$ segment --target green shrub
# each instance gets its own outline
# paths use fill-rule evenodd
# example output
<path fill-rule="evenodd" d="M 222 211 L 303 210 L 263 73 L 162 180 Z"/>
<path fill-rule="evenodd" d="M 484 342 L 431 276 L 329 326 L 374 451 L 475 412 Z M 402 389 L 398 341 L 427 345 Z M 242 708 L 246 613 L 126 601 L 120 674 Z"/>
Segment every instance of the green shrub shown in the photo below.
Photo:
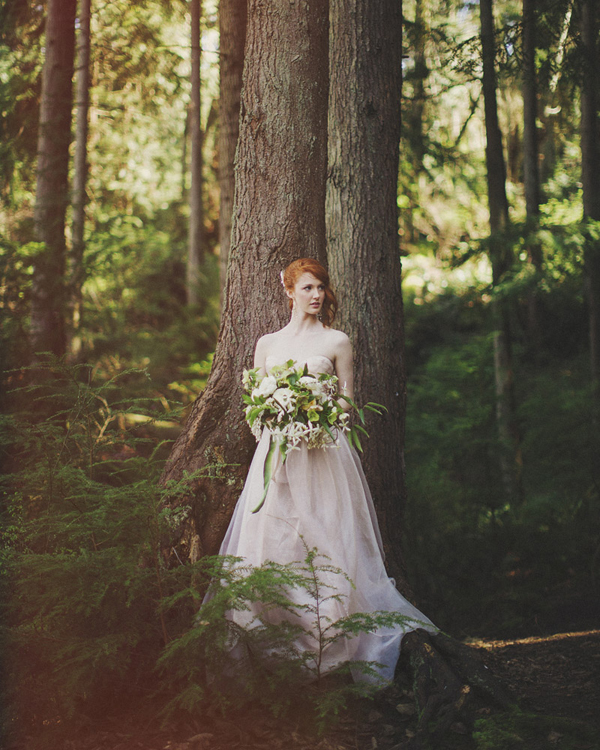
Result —
<path fill-rule="evenodd" d="M 237 709 L 249 702 L 261 705 L 277 716 L 302 705 L 322 730 L 345 707 L 349 698 L 371 696 L 383 686 L 375 661 L 344 661 L 325 674 L 322 665 L 325 650 L 346 639 L 384 627 L 404 626 L 410 619 L 395 612 L 355 613 L 333 621 L 327 614 L 328 603 L 345 599 L 332 580 L 351 582 L 342 570 L 330 564 L 328 558 L 305 545 L 306 556 L 303 561 L 283 565 L 270 561 L 255 567 L 245 564 L 241 558 L 218 556 L 202 560 L 195 565 L 194 587 L 179 592 L 162 603 L 169 610 L 180 606 L 182 599 L 189 598 L 198 606 L 202 592 L 208 589 L 209 595 L 200 608 L 194 624 L 166 646 L 159 660 L 165 676 L 174 682 L 171 693 L 175 696 L 164 709 L 167 716 L 178 710 L 196 711 L 208 699 L 224 711 L 233 706 Z M 247 613 L 240 623 L 227 614 L 231 612 Z"/>
<path fill-rule="evenodd" d="M 161 417 L 157 404 L 143 399 L 127 404 L 121 399 L 120 380 L 140 376 L 133 372 L 97 385 L 88 366 L 68 367 L 56 362 L 18 375 L 31 380 L 12 395 L 21 408 L 0 422 L 1 449 L 10 472 L 3 478 L 2 582 L 9 595 L 2 600 L 2 639 L 7 647 L 3 689 L 4 725 L 7 733 L 32 733 L 41 742 L 56 743 L 56 734 L 41 731 L 45 726 L 64 732 L 141 700 L 151 700 L 165 718 L 182 713 L 197 715 L 211 705 L 222 710 L 250 701 L 260 703 L 278 715 L 302 700 L 320 727 L 353 696 L 370 694 L 372 685 L 352 682 L 349 671 L 375 677 L 374 664 L 347 661 L 325 678 L 319 667 L 323 649 L 358 633 L 405 622 L 397 613 L 356 614 L 330 623 L 323 607 L 342 596 L 322 576 L 345 576 L 314 550 L 307 549 L 305 559 L 285 566 L 270 562 L 253 569 L 228 558 L 206 558 L 193 565 L 164 568 L 160 539 L 191 510 L 184 502 L 197 475 L 186 476 L 181 482 L 159 487 L 162 445 L 155 437 L 141 436 L 131 416 L 144 417 L 146 426 Z M 260 602 L 261 613 L 246 627 L 240 627 L 224 615 L 229 610 L 244 610 Z M 296 640 L 308 632 L 293 623 L 296 610 L 309 619 L 315 649 L 299 650 Z M 275 625 L 264 615 L 276 609 L 289 616 Z M 209 584 L 211 599 L 200 606 Z M 289 592 L 301 592 L 299 601 Z"/>

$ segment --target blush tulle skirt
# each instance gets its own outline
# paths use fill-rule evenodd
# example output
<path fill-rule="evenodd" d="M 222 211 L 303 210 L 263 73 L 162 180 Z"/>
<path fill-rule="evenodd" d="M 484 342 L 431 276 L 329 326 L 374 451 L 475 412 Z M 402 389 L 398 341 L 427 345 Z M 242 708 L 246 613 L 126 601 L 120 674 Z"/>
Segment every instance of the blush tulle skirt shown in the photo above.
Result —
<path fill-rule="evenodd" d="M 320 672 L 327 673 L 343 662 L 359 660 L 378 663 L 376 679 L 386 682 L 392 680 L 399 655 L 401 641 L 406 632 L 420 627 L 432 631 L 437 630 L 429 620 L 400 594 L 385 571 L 381 539 L 373 503 L 358 456 L 345 437 L 340 435 L 335 445 L 309 450 L 303 441 L 298 449 L 289 452 L 284 464 L 280 457 L 263 506 L 257 514 L 251 512 L 259 503 L 264 491 L 263 469 L 271 435 L 265 430 L 256 450 L 245 484 L 219 553 L 244 558 L 244 562 L 256 567 L 269 560 L 281 564 L 300 563 L 306 559 L 308 550 L 316 549 L 319 556 L 314 563 L 342 569 L 344 576 L 327 569 L 319 574 L 324 585 L 320 593 L 327 598 L 320 611 L 324 623 L 334 623 L 347 615 L 380 611 L 393 612 L 406 618 L 391 627 L 383 627 L 329 644 L 321 654 Z M 297 616 L 306 633 L 297 640 L 296 648 L 314 651 L 316 647 L 314 613 L 299 610 Z M 260 613 L 258 608 L 254 611 L 231 612 L 230 616 L 241 626 L 250 627 Z M 301 605 L 308 594 L 295 588 L 289 595 Z M 366 679 L 360 672 L 354 672 L 355 679 Z"/>

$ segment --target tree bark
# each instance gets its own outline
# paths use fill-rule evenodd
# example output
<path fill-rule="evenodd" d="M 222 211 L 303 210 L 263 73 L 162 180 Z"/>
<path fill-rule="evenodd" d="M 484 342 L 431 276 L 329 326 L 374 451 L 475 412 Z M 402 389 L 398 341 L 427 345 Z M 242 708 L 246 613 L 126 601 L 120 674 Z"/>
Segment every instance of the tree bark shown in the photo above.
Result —
<path fill-rule="evenodd" d="M 239 132 L 239 115 L 247 21 L 247 0 L 221 0 L 219 7 L 220 43 L 219 164 L 220 205 L 219 220 L 220 272 L 221 298 L 223 303 L 231 239 L 232 219 L 235 183 L 234 162 Z"/>
<path fill-rule="evenodd" d="M 254 441 L 244 421 L 241 405 L 241 375 L 243 368 L 251 365 L 254 346 L 259 337 L 282 326 L 289 317 L 278 272 L 296 257 L 309 256 L 325 262 L 325 194 L 327 139 L 327 67 L 328 27 L 327 8 L 320 0 L 266 5 L 258 0 L 249 2 L 246 56 L 236 171 L 236 196 L 229 267 L 221 327 L 212 370 L 205 390 L 194 406 L 186 425 L 174 447 L 162 478 L 164 482 L 181 478 L 185 472 L 201 471 L 203 475 L 194 483 L 193 495 L 183 502 L 193 509 L 165 545 L 166 551 L 176 551 L 179 559 L 197 559 L 202 555 L 217 552 L 239 494 L 254 448 Z"/>
<path fill-rule="evenodd" d="M 597 38 L 598 14 L 594 0 L 582 0 L 581 9 L 581 41 L 583 52 L 583 71 L 581 95 L 581 141 L 582 163 L 583 205 L 584 220 L 600 221 L 600 133 L 598 113 L 599 100 L 597 79 L 600 61 Z M 584 252 L 584 264 L 585 282 L 588 305 L 591 373 L 594 393 L 596 421 L 598 417 L 598 405 L 600 398 L 600 242 L 588 236 Z"/>
<path fill-rule="evenodd" d="M 363 464 L 378 512 L 389 569 L 406 590 L 401 551 L 402 514 L 405 498 L 404 458 L 404 428 L 406 389 L 400 259 L 398 235 L 397 196 L 400 126 L 402 19 L 401 5 L 395 0 L 373 3 L 368 0 L 332 0 L 330 8 L 331 36 L 330 46 L 329 149 L 329 173 L 326 208 L 329 268 L 340 306 L 338 326 L 351 336 L 354 350 L 355 390 L 358 403 L 373 400 L 385 405 L 389 411 L 382 417 L 375 416 L 368 423 L 370 438 L 364 441 Z"/>
<path fill-rule="evenodd" d="M 493 0 L 480 0 L 480 7 L 484 102 L 485 112 L 487 180 L 491 235 L 489 244 L 494 286 L 498 286 L 511 265 L 511 253 L 503 236 L 509 225 L 508 202 L 506 194 L 506 173 L 501 132 L 498 119 L 496 90 Z M 496 414 L 499 438 L 499 459 L 505 497 L 510 502 L 519 500 L 521 467 L 520 442 L 516 421 L 509 313 L 507 301 L 495 296 L 492 302 L 492 310 L 494 326 L 494 361 L 496 396 Z"/>
<path fill-rule="evenodd" d="M 85 245 L 84 239 L 86 196 L 86 186 L 88 167 L 87 160 L 90 71 L 90 32 L 91 0 L 81 0 L 79 11 L 79 28 L 77 36 L 76 105 L 76 128 L 72 201 L 72 242 L 70 258 L 70 273 L 69 296 L 70 308 L 68 337 L 70 356 L 77 358 L 81 350 L 81 338 L 79 334 L 82 306 L 82 288 L 84 277 L 84 268 L 83 264 Z"/>
<path fill-rule="evenodd" d="M 31 341 L 33 353 L 49 351 L 58 356 L 64 355 L 66 347 L 65 318 L 66 314 L 65 263 L 65 215 L 69 198 L 68 181 L 69 147 L 71 139 L 72 85 L 74 62 L 76 0 L 49 0 L 47 9 L 46 32 L 38 143 L 37 177 L 34 219 L 36 240 L 44 245 L 35 259 L 32 284 Z"/>
<path fill-rule="evenodd" d="M 203 211 L 203 158 L 202 154 L 203 136 L 201 125 L 201 34 L 200 30 L 202 10 L 201 0 L 190 0 L 191 32 L 191 91 L 190 114 L 191 148 L 191 187 L 189 199 L 190 210 L 188 255 L 186 284 L 188 305 L 195 307 L 200 303 L 199 291 L 200 271 L 202 265 L 204 252 Z"/>

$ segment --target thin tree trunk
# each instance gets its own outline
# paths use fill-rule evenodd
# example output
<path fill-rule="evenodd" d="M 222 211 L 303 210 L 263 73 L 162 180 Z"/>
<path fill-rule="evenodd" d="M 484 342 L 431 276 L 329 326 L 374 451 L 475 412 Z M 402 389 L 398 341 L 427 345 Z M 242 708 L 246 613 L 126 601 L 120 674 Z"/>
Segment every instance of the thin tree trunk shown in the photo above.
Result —
<path fill-rule="evenodd" d="M 180 560 L 217 552 L 241 488 L 256 444 L 243 420 L 241 404 L 241 375 L 243 368 L 251 365 L 254 346 L 259 337 L 282 326 L 289 316 L 278 273 L 292 260 L 303 256 L 316 257 L 325 263 L 325 194 L 327 139 L 327 71 L 328 25 L 327 10 L 321 0 L 265 5 L 259 0 L 251 0 L 248 9 L 247 45 L 236 170 L 236 193 L 229 267 L 220 333 L 208 386 L 195 404 L 186 425 L 174 447 L 162 480 L 180 479 L 184 473 L 199 470 L 205 474 L 195 483 L 193 495 L 185 501 L 193 510 L 165 544 L 165 552 L 176 549 Z"/>
<path fill-rule="evenodd" d="M 83 264 L 85 245 L 84 239 L 86 199 L 88 128 L 90 74 L 90 30 L 91 0 L 80 0 L 79 17 L 79 28 L 77 36 L 76 106 L 77 111 L 72 200 L 73 215 L 72 220 L 72 244 L 70 258 L 70 290 L 69 350 L 72 357 L 77 358 L 81 351 L 81 338 L 79 331 L 81 324 L 82 302 L 82 288 L 84 276 Z"/>
<path fill-rule="evenodd" d="M 359 402 L 373 400 L 384 404 L 388 410 L 384 417 L 373 417 L 368 427 L 370 438 L 364 442 L 363 464 L 378 512 L 389 566 L 399 581 L 405 579 L 401 558 L 401 525 L 405 496 L 404 459 L 404 428 L 406 389 L 400 261 L 397 210 L 397 191 L 400 125 L 402 26 L 401 5 L 395 0 L 373 3 L 368 0 L 331 0 L 329 130 L 328 136 L 329 166 L 326 210 L 329 268 L 340 305 L 339 326 L 353 339 L 356 395 Z"/>
<path fill-rule="evenodd" d="M 493 274 L 493 285 L 497 286 L 510 266 L 511 256 L 503 235 L 509 226 L 508 204 L 505 185 L 506 173 L 501 132 L 498 119 L 496 91 L 494 25 L 492 0 L 480 0 L 481 35 L 483 68 L 483 87 L 485 114 L 487 179 L 491 235 L 490 240 L 490 252 Z M 496 413 L 499 438 L 500 467 L 505 495 L 509 502 L 519 500 L 521 466 L 520 443 L 515 414 L 514 387 L 508 302 L 497 297 L 492 301 L 494 326 L 494 360 L 496 395 Z"/>
<path fill-rule="evenodd" d="M 223 303 L 231 238 L 235 182 L 234 165 L 236 148 L 239 134 L 239 115 L 247 21 L 247 0 L 221 0 L 219 8 L 220 40 L 220 48 L 219 159 L 220 209 L 219 218 L 220 272 L 221 299 Z"/>
<path fill-rule="evenodd" d="M 414 55 L 413 88 L 414 94 L 410 110 L 412 143 L 412 147 L 415 158 L 415 170 L 422 169 L 423 158 L 425 154 L 424 112 L 426 99 L 425 82 L 429 74 L 427 63 L 425 46 L 429 30 L 426 19 L 427 11 L 425 5 L 427 0 L 416 0 L 415 9 Z"/>
<path fill-rule="evenodd" d="M 194 308 L 200 303 L 199 290 L 200 272 L 204 254 L 203 209 L 203 159 L 202 155 L 203 137 L 201 126 L 201 37 L 200 30 L 202 9 L 201 0 L 190 0 L 191 30 L 191 92 L 190 115 L 191 145 L 191 175 L 189 237 L 187 272 L 187 303 Z"/>
<path fill-rule="evenodd" d="M 187 184 L 188 172 L 188 144 L 190 124 L 190 109 L 189 106 L 186 110 L 182 143 L 181 162 L 181 199 L 182 203 L 186 203 L 188 196 Z"/>
<path fill-rule="evenodd" d="M 503 232 L 509 224 L 508 205 L 505 186 L 506 180 L 506 172 L 501 131 L 499 125 L 497 105 L 497 89 L 495 69 L 495 33 L 492 0 L 480 0 L 481 35 L 483 68 L 483 84 L 486 135 L 486 158 L 491 233 Z M 504 273 L 508 266 L 508 259 L 498 243 L 496 255 L 492 260 L 498 275 Z"/>
<path fill-rule="evenodd" d="M 544 109 L 544 121 L 545 135 L 543 149 L 543 159 L 540 180 L 542 184 L 553 175 L 556 164 L 556 144 L 555 121 L 560 108 L 555 106 L 555 94 L 563 67 L 563 62 L 566 44 L 571 21 L 574 0 L 569 0 L 561 28 L 561 32 L 553 65 L 554 71 L 549 82 L 546 95 L 547 103 Z"/>
<path fill-rule="evenodd" d="M 581 141 L 584 220 L 600 221 L 600 130 L 598 114 L 598 72 L 600 65 L 597 37 L 598 13 L 594 0 L 582 0 L 581 9 L 581 40 L 584 58 L 581 97 Z M 584 253 L 585 281 L 589 314 L 590 357 L 595 406 L 594 414 L 597 421 L 600 396 L 600 242 L 588 235 Z"/>
<path fill-rule="evenodd" d="M 536 41 L 536 20 L 537 0 L 523 0 L 523 82 L 522 86 L 524 117 L 523 151 L 524 169 L 524 182 L 528 233 L 533 237 L 539 228 L 539 213 L 540 191 L 537 122 L 537 81 L 535 61 Z M 539 301 L 536 291 L 532 289 L 527 295 L 528 331 L 530 346 L 533 353 L 538 353 L 540 344 L 540 324 Z M 543 265 L 542 247 L 536 239 L 528 239 L 528 260 L 537 273 L 541 273 Z"/>
<path fill-rule="evenodd" d="M 69 199 L 68 180 L 69 148 L 71 139 L 72 85 L 74 62 L 76 0 L 48 0 L 45 47 L 39 127 L 36 196 L 34 215 L 35 237 L 43 246 L 35 259 L 32 284 L 31 341 L 33 353 L 49 351 L 59 356 L 65 354 L 66 344 L 65 324 L 66 308 L 65 265 L 65 215 Z"/>
<path fill-rule="evenodd" d="M 537 86 L 535 61 L 536 39 L 536 16 L 537 0 L 523 0 L 523 80 L 524 132 L 523 136 L 525 193 L 527 216 L 536 221 L 539 214 L 540 193 L 538 159 L 537 114 Z"/>

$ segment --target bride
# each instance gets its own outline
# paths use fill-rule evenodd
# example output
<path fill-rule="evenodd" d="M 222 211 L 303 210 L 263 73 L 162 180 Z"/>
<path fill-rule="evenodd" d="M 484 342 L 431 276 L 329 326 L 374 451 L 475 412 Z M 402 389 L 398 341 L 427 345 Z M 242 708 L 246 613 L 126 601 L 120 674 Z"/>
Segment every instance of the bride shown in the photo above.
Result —
<path fill-rule="evenodd" d="M 252 513 L 264 491 L 263 469 L 270 441 L 266 428 L 260 440 L 244 486 L 219 553 L 244 558 L 244 562 L 257 567 L 269 559 L 282 565 L 305 560 L 307 549 L 316 548 L 329 565 L 342 570 L 347 577 L 325 572 L 325 584 L 340 597 L 327 600 L 325 616 L 329 624 L 354 613 L 393 612 L 402 616 L 399 624 L 330 643 L 321 656 L 320 673 L 332 670 L 342 662 L 358 660 L 379 663 L 378 674 L 383 681 L 392 680 L 403 634 L 418 627 L 436 630 L 429 620 L 399 593 L 385 571 L 381 538 L 374 507 L 358 456 L 344 435 L 338 435 L 335 445 L 309 449 L 304 441 L 274 471 L 263 508 L 258 513 Z M 352 348 L 347 334 L 331 328 L 336 309 L 336 301 L 326 269 L 316 260 L 304 258 L 292 262 L 280 276 L 291 308 L 291 321 L 281 330 L 263 336 L 257 343 L 253 364 L 262 376 L 268 374 L 272 368 L 292 360 L 307 367 L 311 374 L 329 373 L 337 376 L 341 394 L 353 398 Z M 258 609 L 248 612 L 233 612 L 229 615 L 240 625 L 251 627 L 259 613 Z M 315 650 L 314 638 L 307 634 L 295 644 L 301 650 Z M 307 633 L 313 625 L 314 616 L 301 611 Z M 292 590 L 291 599 L 302 595 Z"/>

